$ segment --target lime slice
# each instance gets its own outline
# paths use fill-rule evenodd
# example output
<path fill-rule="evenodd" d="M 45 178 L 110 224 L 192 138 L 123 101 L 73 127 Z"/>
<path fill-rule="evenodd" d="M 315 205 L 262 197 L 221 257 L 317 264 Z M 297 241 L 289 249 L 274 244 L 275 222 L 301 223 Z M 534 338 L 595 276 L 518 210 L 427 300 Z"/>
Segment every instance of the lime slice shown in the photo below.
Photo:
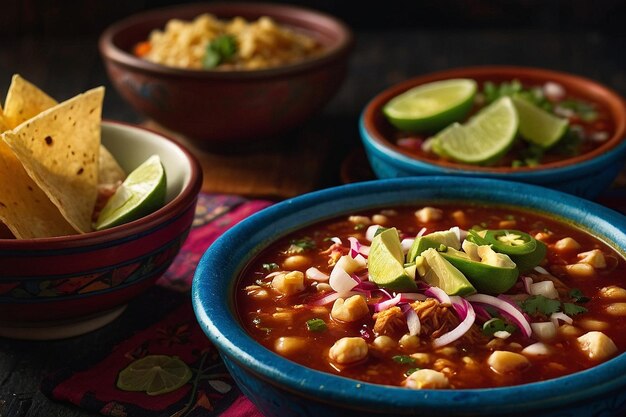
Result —
<path fill-rule="evenodd" d="M 462 163 L 475 164 L 487 164 L 495 161 L 505 154 L 514 141 L 518 126 L 518 116 L 510 97 L 502 97 L 479 112 L 464 125 L 455 123 L 436 135 L 433 150 L 441 155 Z"/>
<path fill-rule="evenodd" d="M 368 257 L 368 265 L 369 279 L 376 284 L 381 287 L 397 291 L 407 291 L 416 289 L 416 285 L 414 280 L 405 269 L 404 264 L 404 255 L 398 233 L 395 228 L 389 228 L 374 237 L 370 249 Z"/>
<path fill-rule="evenodd" d="M 450 79 L 442 81 L 433 82 L 415 87 L 391 99 L 383 108 L 383 112 L 391 124 L 403 131 L 437 131 L 452 123 L 463 119 L 471 109 L 477 88 L 476 81 L 469 79 Z"/>
<path fill-rule="evenodd" d="M 116 385 L 119 389 L 126 391 L 140 391 L 145 392 L 149 395 L 158 395 L 167 393 L 176 390 L 188 382 L 192 378 L 192 373 L 187 364 L 175 356 L 157 355 L 149 355 L 133 362 L 119 373 Z"/>
<path fill-rule="evenodd" d="M 560 118 L 540 108 L 525 100 L 513 97 L 513 102 L 517 111 L 519 119 L 519 132 L 524 139 L 545 149 L 549 148 L 555 144 L 564 135 L 567 130 L 569 123 L 567 119 Z"/>
<path fill-rule="evenodd" d="M 126 179 L 104 206 L 98 217 L 95 228 L 99 230 L 119 225 L 138 219 L 158 209 L 164 204 L 166 191 L 166 175 L 158 155 L 153 155 L 128 175 Z"/>
<path fill-rule="evenodd" d="M 428 265 L 426 272 L 422 279 L 430 285 L 435 286 L 440 288 L 449 295 L 467 295 L 475 293 L 476 289 L 472 285 L 462 273 L 439 253 L 437 250 L 431 248 L 424 251 L 421 255 Z"/>

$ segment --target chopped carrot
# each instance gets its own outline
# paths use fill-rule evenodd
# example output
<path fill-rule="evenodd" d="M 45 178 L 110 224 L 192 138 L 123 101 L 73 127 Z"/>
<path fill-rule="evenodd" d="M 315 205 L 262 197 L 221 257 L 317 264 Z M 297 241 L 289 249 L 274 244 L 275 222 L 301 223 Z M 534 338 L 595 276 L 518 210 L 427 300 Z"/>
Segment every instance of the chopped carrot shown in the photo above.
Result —
<path fill-rule="evenodd" d="M 134 49 L 134 54 L 139 57 L 142 57 L 146 55 L 150 50 L 151 49 L 151 45 L 148 41 L 144 41 L 137 44 Z"/>

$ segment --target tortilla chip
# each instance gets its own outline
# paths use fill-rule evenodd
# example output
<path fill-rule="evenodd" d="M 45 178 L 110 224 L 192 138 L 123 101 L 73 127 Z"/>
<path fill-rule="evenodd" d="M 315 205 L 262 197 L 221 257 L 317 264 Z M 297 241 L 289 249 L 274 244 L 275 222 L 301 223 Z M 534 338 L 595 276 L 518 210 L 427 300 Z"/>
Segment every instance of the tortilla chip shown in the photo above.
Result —
<path fill-rule="evenodd" d="M 0 133 L 5 132 L 3 131 L 9 130 L 9 126 L 4 115 L 4 113 L 2 109 L 2 106 L 0 106 Z"/>
<path fill-rule="evenodd" d="M 58 103 L 37 87 L 24 79 L 16 73 L 12 78 L 11 84 L 7 93 L 4 109 L 4 117 L 9 128 L 13 129 L 25 121 L 56 105 Z"/>
<path fill-rule="evenodd" d="M 74 229 L 64 218 L 57 207 L 51 202 L 47 196 L 36 184 L 27 173 L 20 162 L 6 144 L 0 139 L 0 221 L 5 224 L 14 236 L 19 239 L 26 239 L 67 235 L 77 233 Z"/>
<path fill-rule="evenodd" d="M 111 153 L 101 144 L 100 151 L 99 166 L 98 185 L 106 185 L 117 184 L 123 181 L 126 176 L 125 171 L 120 166 Z"/>
<path fill-rule="evenodd" d="M 100 122 L 104 88 L 100 87 L 88 91 L 42 112 L 33 118 L 13 129 L 2 134 L 3 138 L 35 182 L 58 208 L 65 219 L 79 232 L 87 232 L 92 230 L 91 218 L 97 197 L 98 168 L 100 145 Z"/>

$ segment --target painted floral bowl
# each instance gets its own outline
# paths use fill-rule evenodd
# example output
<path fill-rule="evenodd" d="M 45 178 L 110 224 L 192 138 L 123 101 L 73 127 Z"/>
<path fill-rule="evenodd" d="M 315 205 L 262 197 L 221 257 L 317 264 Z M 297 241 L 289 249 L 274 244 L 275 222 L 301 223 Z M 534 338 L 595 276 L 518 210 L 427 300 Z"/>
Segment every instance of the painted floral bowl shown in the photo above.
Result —
<path fill-rule="evenodd" d="M 224 151 L 243 151 L 266 146 L 280 135 L 302 124 L 325 105 L 339 89 L 346 74 L 348 58 L 352 43 L 352 33 L 344 23 L 326 14 L 296 6 L 261 3 L 211 3 L 207 2 L 148 11 L 130 17 L 108 28 L 100 37 L 100 49 L 110 78 L 121 95 L 139 112 L 154 120 L 165 128 L 181 133 L 195 145 L 204 149 Z M 325 50 L 319 55 L 300 62 L 267 69 L 230 71 L 226 70 L 191 70 L 164 66 L 133 56 L 132 49 L 136 44 L 147 39 L 152 30 L 163 27 L 168 20 L 175 18 L 190 20 L 203 13 L 210 13 L 222 20 L 240 16 L 250 21 L 265 15 L 273 18 L 277 23 L 309 35 L 319 42 Z"/>
<path fill-rule="evenodd" d="M 517 67 L 486 66 L 453 69 L 416 77 L 393 86 L 380 93 L 369 102 L 363 111 L 359 123 L 360 134 L 370 164 L 377 177 L 382 178 L 427 175 L 450 175 L 473 176 L 524 182 L 545 186 L 588 198 L 595 198 L 610 185 L 624 167 L 626 152 L 626 107 L 622 98 L 614 91 L 592 80 L 571 74 L 537 68 Z M 400 146 L 394 139 L 394 129 L 383 114 L 383 107 L 392 98 L 411 88 L 435 81 L 455 78 L 473 78 L 479 85 L 489 81 L 495 83 L 517 79 L 523 84 L 538 86 L 549 84 L 558 85 L 574 97 L 596 104 L 606 112 L 608 121 L 613 127 L 603 136 L 601 144 L 588 152 L 539 165 L 518 167 L 469 165 L 446 160 L 429 158 Z"/>
<path fill-rule="evenodd" d="M 104 230 L 69 236 L 24 240 L 0 239 L 0 336 L 31 339 L 40 339 L 69 337 L 100 327 L 120 315 L 129 301 L 151 286 L 173 261 L 187 235 L 193 220 L 197 197 L 202 184 L 202 174 L 198 162 L 187 150 L 164 136 L 142 128 L 114 122 L 102 122 L 102 142 L 128 173 L 151 155 L 158 153 L 165 169 L 167 180 L 166 204 L 158 210 L 138 220 Z"/>
<path fill-rule="evenodd" d="M 215 344 L 239 387 L 266 416 L 326 416 L 330 417 L 401 416 L 433 415 L 440 416 L 618 416 L 626 412 L 626 353 L 587 370 L 551 380 L 501 388 L 452 390 L 412 389 L 372 384 L 310 369 L 276 354 L 255 341 L 244 329 L 235 310 L 235 292 L 238 276 L 253 258 L 274 241 L 296 230 L 327 219 L 352 213 L 358 210 L 440 202 L 468 203 L 479 202 L 535 211 L 572 223 L 598 237 L 623 254 L 626 247 L 626 219 L 616 212 L 575 196 L 538 186 L 492 179 L 453 177 L 413 177 L 362 182 L 315 192 L 282 202 L 251 216 L 228 231 L 209 248 L 201 260 L 195 273 L 192 294 L 196 316 L 207 337 Z"/>

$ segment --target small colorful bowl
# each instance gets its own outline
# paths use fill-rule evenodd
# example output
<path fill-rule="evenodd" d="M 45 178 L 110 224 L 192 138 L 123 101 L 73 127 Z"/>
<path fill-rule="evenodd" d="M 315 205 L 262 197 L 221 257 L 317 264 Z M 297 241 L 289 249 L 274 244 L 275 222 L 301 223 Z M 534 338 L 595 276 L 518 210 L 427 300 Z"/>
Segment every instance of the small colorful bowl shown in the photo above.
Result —
<path fill-rule="evenodd" d="M 295 6 L 264 3 L 204 3 L 176 6 L 143 12 L 125 19 L 108 28 L 101 36 L 99 45 L 110 79 L 121 95 L 138 111 L 170 130 L 181 133 L 198 148 L 222 151 L 244 151 L 266 146 L 280 135 L 304 123 L 327 103 L 339 89 L 347 72 L 348 57 L 353 42 L 351 30 L 338 19 L 323 13 Z M 203 13 L 211 13 L 222 20 L 240 16 L 252 21 L 264 15 L 273 18 L 277 23 L 309 35 L 318 41 L 326 50 L 320 55 L 294 64 L 259 70 L 232 71 L 210 70 L 190 70 L 164 66 L 134 56 L 131 52 L 137 43 L 147 40 L 151 30 L 162 29 L 167 21 L 174 18 L 190 20 Z"/>
<path fill-rule="evenodd" d="M 607 87 L 589 79 L 566 73 L 529 67 L 486 66 L 453 69 L 434 73 L 410 79 L 385 90 L 372 99 L 363 110 L 359 123 L 361 138 L 372 169 L 378 178 L 386 178 L 427 175 L 449 175 L 470 176 L 517 181 L 541 185 L 591 199 L 595 198 L 610 186 L 624 166 L 626 158 L 626 107 L 621 96 Z M 417 156 L 394 144 L 390 139 L 392 128 L 383 114 L 382 108 L 390 99 L 413 87 L 435 81 L 454 78 L 468 78 L 476 80 L 479 84 L 487 81 L 500 82 L 518 79 L 522 84 L 539 85 L 551 82 L 559 83 L 569 94 L 599 105 L 607 110 L 615 128 L 602 145 L 589 152 L 563 160 L 532 167 L 488 167 L 464 165 L 448 161 L 434 161 Z"/>
<path fill-rule="evenodd" d="M 573 223 L 603 240 L 624 255 L 626 245 L 626 218 L 616 212 L 575 196 L 533 185 L 499 180 L 448 176 L 389 179 L 356 183 L 311 193 L 271 206 L 236 225 L 210 246 L 198 265 L 193 281 L 192 298 L 197 319 L 208 338 L 214 343 L 239 387 L 266 417 L 295 416 L 356 417 L 433 415 L 439 417 L 464 416 L 617 416 L 626 414 L 626 353 L 587 370 L 564 377 L 523 385 L 499 388 L 458 390 L 417 390 L 367 383 L 309 369 L 273 353 L 252 339 L 242 327 L 235 309 L 235 287 L 239 274 L 256 255 L 274 241 L 296 230 L 320 221 L 366 209 L 441 202 L 467 203 L 482 202 L 535 211 Z"/>
<path fill-rule="evenodd" d="M 151 155 L 158 154 L 164 166 L 167 179 L 166 205 L 141 219 L 108 229 L 79 235 L 37 239 L 0 239 L 0 336 L 24 339 L 55 339 L 73 336 L 93 330 L 106 324 L 120 315 L 129 301 L 151 286 L 173 261 L 188 233 L 192 223 L 198 194 L 202 183 L 202 173 L 198 162 L 188 151 L 173 141 L 161 135 L 145 129 L 115 122 L 102 122 L 102 142 L 128 173 Z"/>

